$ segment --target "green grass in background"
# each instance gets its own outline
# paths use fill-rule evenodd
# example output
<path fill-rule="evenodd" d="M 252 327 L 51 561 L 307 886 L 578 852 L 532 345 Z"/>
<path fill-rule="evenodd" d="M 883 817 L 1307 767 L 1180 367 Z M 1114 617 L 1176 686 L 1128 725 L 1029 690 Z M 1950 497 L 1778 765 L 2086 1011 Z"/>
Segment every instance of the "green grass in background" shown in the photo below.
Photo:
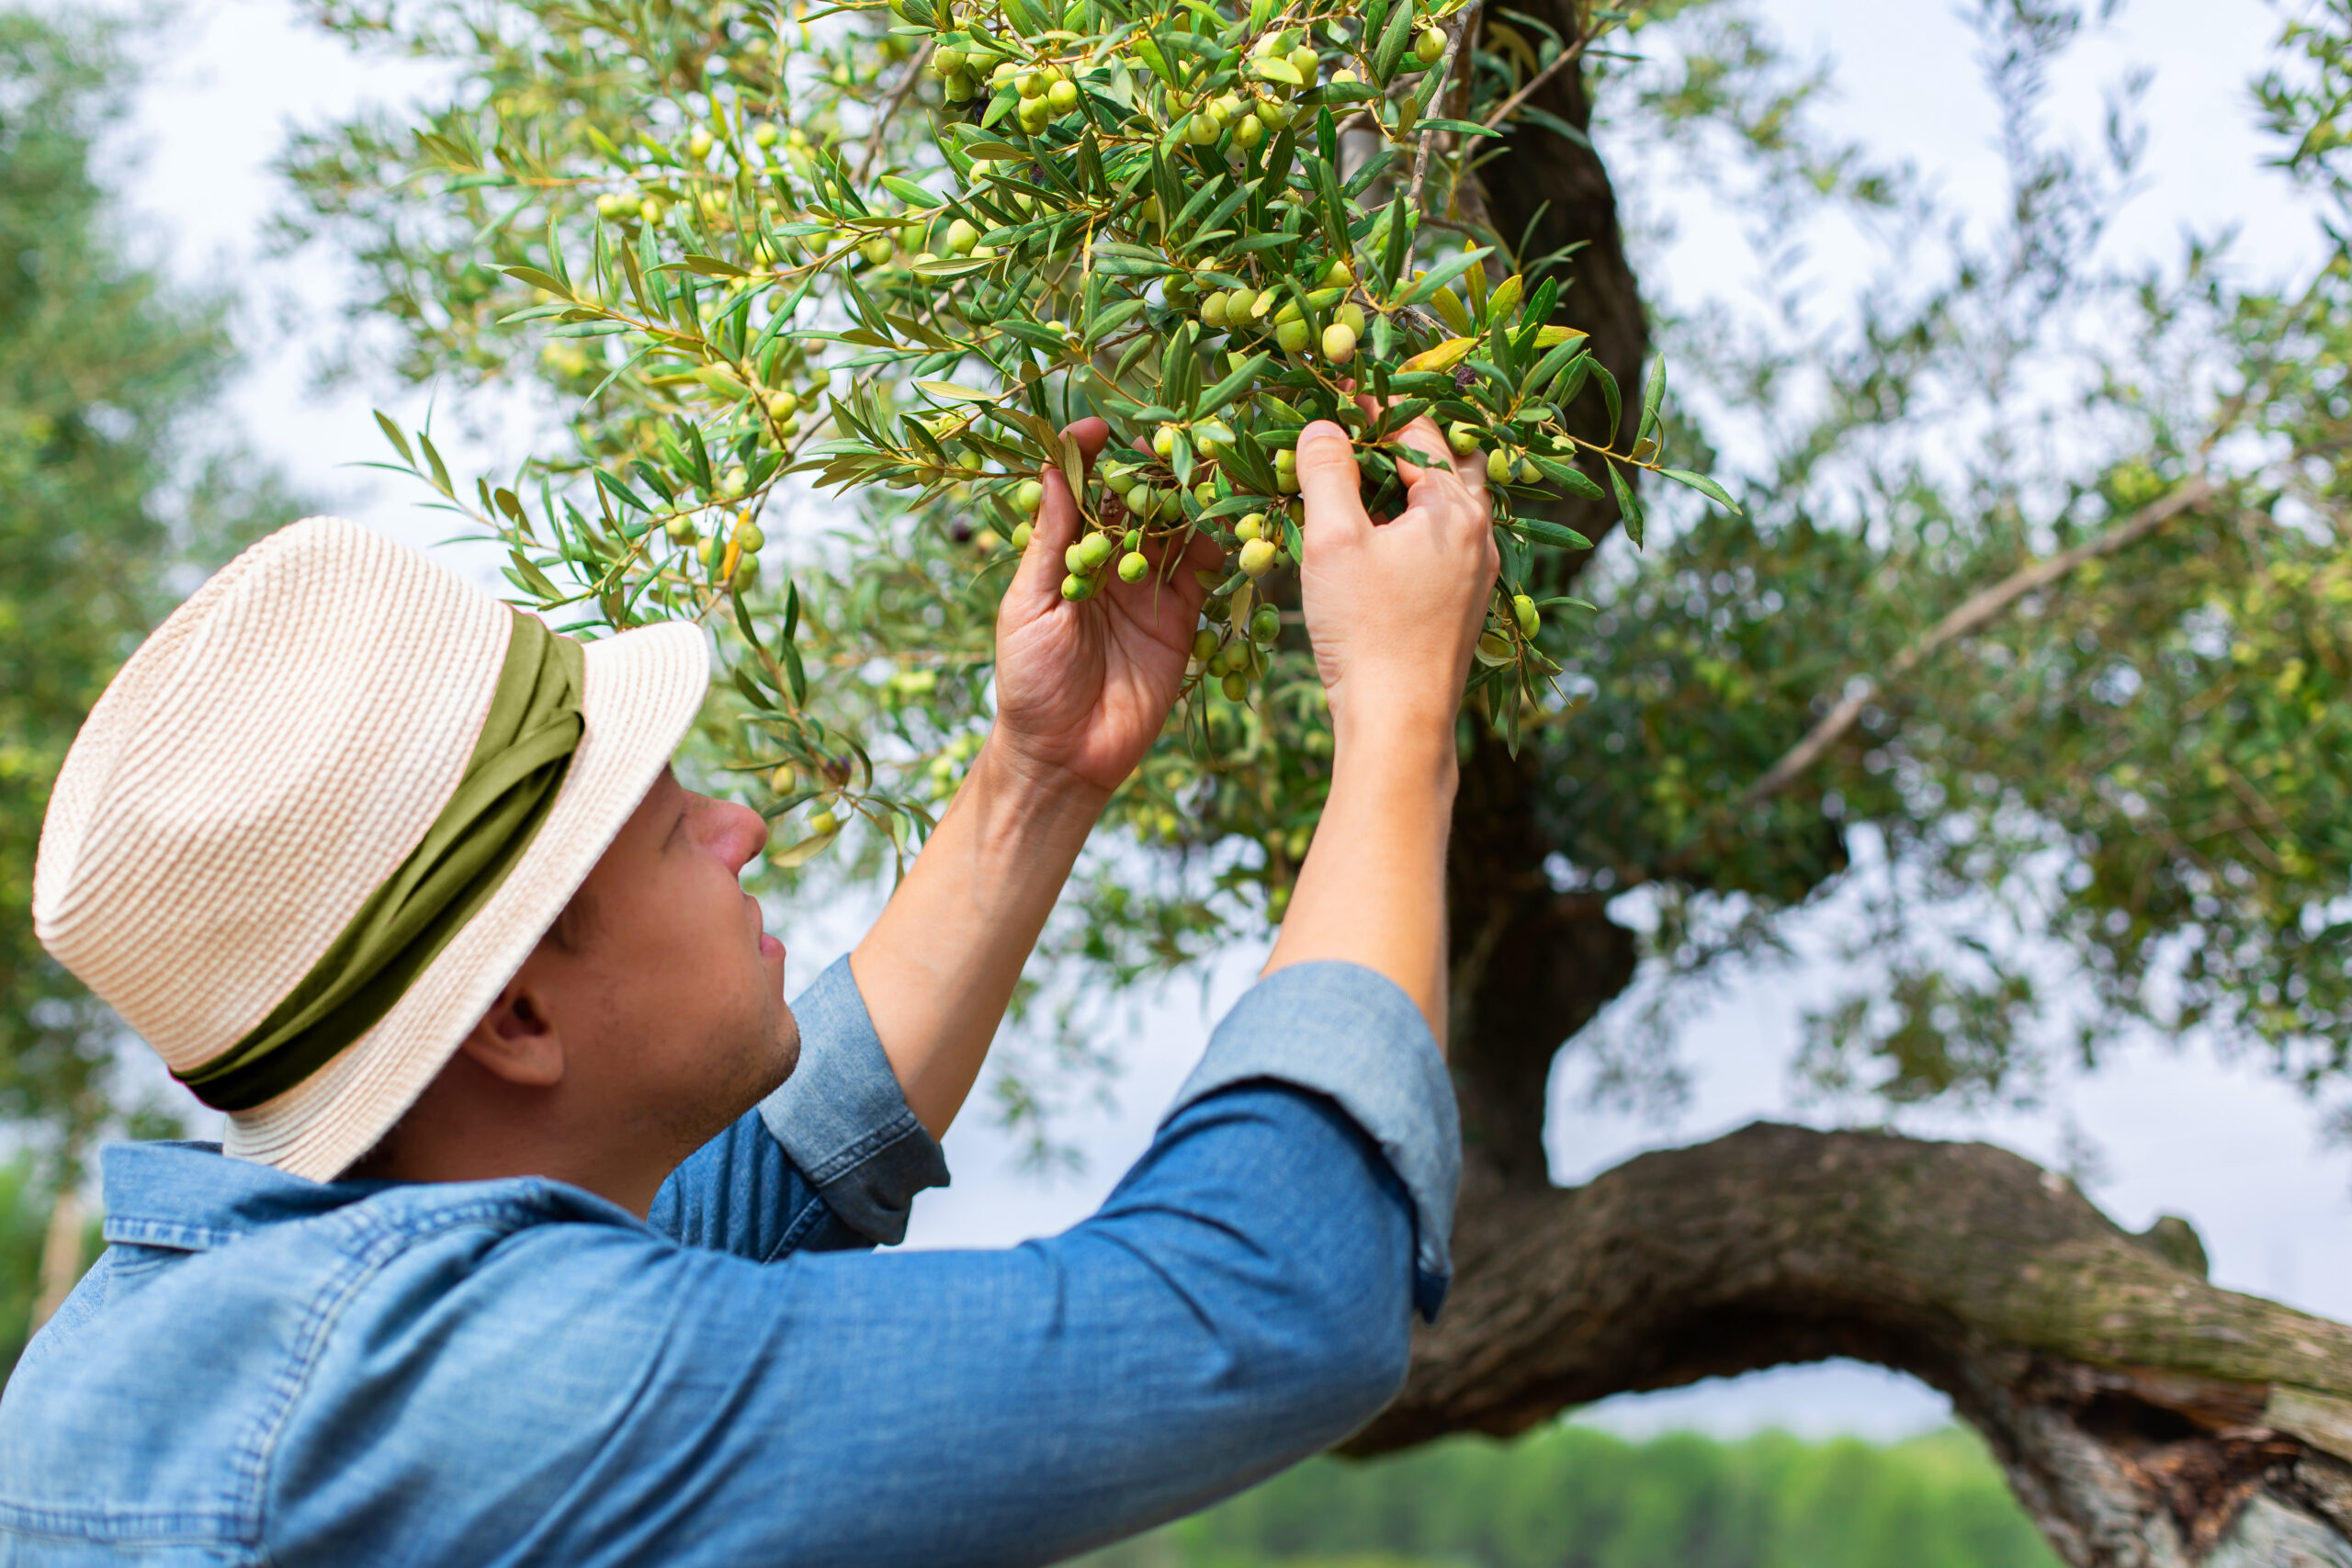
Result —
<path fill-rule="evenodd" d="M 1731 1443 L 1683 1433 L 1635 1443 L 1590 1427 L 1562 1425 L 1509 1444 L 1463 1438 L 1370 1464 L 1318 1459 L 1204 1514 L 1083 1560 L 1088 1568 L 2059 1568 L 1973 1434 L 1955 1428 L 1886 1446 L 1849 1438 L 1814 1442 L 1770 1431 Z"/>

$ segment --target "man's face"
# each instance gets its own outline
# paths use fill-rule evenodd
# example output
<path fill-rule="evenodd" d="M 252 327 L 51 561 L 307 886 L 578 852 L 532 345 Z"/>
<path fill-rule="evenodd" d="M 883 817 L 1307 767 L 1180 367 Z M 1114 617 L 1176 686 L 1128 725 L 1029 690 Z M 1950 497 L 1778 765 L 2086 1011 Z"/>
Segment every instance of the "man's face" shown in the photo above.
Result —
<path fill-rule="evenodd" d="M 798 1060 L 798 1028 L 783 998 L 786 948 L 763 931 L 761 908 L 740 886 L 739 873 L 765 848 L 768 828 L 757 812 L 687 792 L 666 769 L 586 879 L 572 907 L 529 962 L 565 1049 L 564 1089 L 577 1110 L 636 1141 L 672 1145 L 680 1158 L 722 1130 L 785 1080 Z"/>

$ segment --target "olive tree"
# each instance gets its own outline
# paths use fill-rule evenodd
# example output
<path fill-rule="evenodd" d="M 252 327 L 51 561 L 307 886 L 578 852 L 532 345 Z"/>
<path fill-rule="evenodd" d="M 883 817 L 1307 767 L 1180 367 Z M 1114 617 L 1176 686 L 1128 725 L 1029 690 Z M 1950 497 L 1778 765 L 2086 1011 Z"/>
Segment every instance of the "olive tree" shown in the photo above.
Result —
<path fill-rule="evenodd" d="M 1762 1125 L 1557 1189 L 1542 1144 L 1548 1080 L 1566 1047 L 1632 1082 L 1671 1064 L 1674 1004 L 1724 967 L 1768 961 L 1794 914 L 1838 897 L 1858 908 L 1854 990 L 1813 1018 L 1804 1065 L 1816 1081 L 1901 1104 L 2018 1095 L 2055 1055 L 2096 1064 L 2148 1031 L 2257 1051 L 2320 1093 L 2345 1066 L 2352 821 L 2341 798 L 2347 596 L 2340 492 L 2352 268 L 2339 251 L 2306 279 L 2245 279 L 2215 244 L 2134 273 L 2101 260 L 2137 154 L 2130 83 L 2094 150 L 2047 123 L 2048 73 L 2089 22 L 2065 0 L 1982 0 L 1974 13 L 2011 186 L 1999 225 L 1956 225 L 1924 183 L 1817 130 L 1811 75 L 1735 0 L 1613 10 L 1584 3 L 1007 0 L 777 6 L 736 0 L 319 0 L 328 25 L 452 61 L 458 89 L 420 121 L 364 117 L 299 140 L 292 234 L 346 246 L 403 375 L 529 378 L 567 396 L 568 429 L 516 477 L 454 476 L 425 435 L 386 425 L 400 462 L 506 546 L 517 596 L 582 633 L 682 615 L 715 628 L 729 677 L 706 724 L 709 757 L 784 828 L 774 861 L 806 885 L 884 874 L 955 786 L 987 719 L 990 615 L 1045 467 L 1063 467 L 1088 515 L 1063 591 L 1114 615 L 1190 548 L 1216 552 L 1193 673 L 1164 741 L 1114 802 L 1100 852 L 1039 960 L 1089 997 L 1174 973 L 1279 919 L 1328 780 L 1329 737 L 1295 604 L 1291 434 L 1316 416 L 1348 426 L 1375 509 L 1391 491 L 1403 420 L 1426 410 L 1497 481 L 1504 568 L 1464 710 L 1450 883 L 1454 1059 L 1468 1156 L 1453 1299 L 1364 1451 L 1467 1429 L 1509 1433 L 1602 1394 L 1841 1354 L 1902 1368 L 1951 1394 L 2063 1557 L 2076 1564 L 2346 1561 L 2352 1551 L 2352 1330 L 2210 1285 L 2185 1223 L 2127 1235 L 2060 1177 L 1990 1146 Z M 1595 117 L 1623 168 L 1714 193 L 1774 257 L 1832 220 L 1882 246 L 1881 276 L 1819 324 L 1676 315 L 1644 300 Z M 2299 14 L 2254 96 L 2323 217 L 2336 211 L 2351 16 L 2340 0 Z M 1061 431 L 1091 414 L 1117 438 L 1091 475 Z M 1868 888 L 1852 863 L 1861 835 L 1884 847 Z"/>

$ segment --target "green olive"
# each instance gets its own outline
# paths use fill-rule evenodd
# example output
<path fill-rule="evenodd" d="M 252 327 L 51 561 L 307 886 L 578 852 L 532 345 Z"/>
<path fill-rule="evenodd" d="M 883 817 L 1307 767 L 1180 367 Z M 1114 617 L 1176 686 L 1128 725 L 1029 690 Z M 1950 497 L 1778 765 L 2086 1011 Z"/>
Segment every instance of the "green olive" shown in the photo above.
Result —
<path fill-rule="evenodd" d="M 1541 629 L 1541 615 L 1532 598 L 1523 593 L 1512 596 L 1513 617 L 1523 638 L 1532 640 Z"/>
<path fill-rule="evenodd" d="M 1344 365 L 1353 358 L 1357 344 L 1357 333 L 1343 321 L 1335 321 L 1326 328 L 1322 335 L 1321 345 L 1325 356 L 1335 365 Z"/>
<path fill-rule="evenodd" d="M 1447 437 L 1450 449 L 1456 457 L 1468 457 L 1478 449 L 1478 434 L 1475 427 L 1465 422 L 1456 422 L 1450 427 Z"/>
<path fill-rule="evenodd" d="M 810 817 L 808 824 L 812 837 L 827 837 L 838 832 L 842 825 L 839 817 L 830 809 L 817 811 Z"/>
<path fill-rule="evenodd" d="M 1295 319 L 1277 324 L 1275 334 L 1278 344 L 1284 352 L 1296 354 L 1303 351 L 1310 339 L 1310 327 L 1303 319 Z"/>
<path fill-rule="evenodd" d="M 1264 521 L 1263 513 L 1251 513 L 1244 516 L 1235 526 L 1235 533 L 1238 538 L 1244 543 L 1255 540 L 1262 536 Z"/>
<path fill-rule="evenodd" d="M 1251 639 L 1261 646 L 1271 646 L 1278 637 L 1281 626 L 1280 613 L 1272 605 L 1261 605 L 1252 615 L 1249 627 Z"/>
<path fill-rule="evenodd" d="M 1238 557 L 1238 564 L 1244 574 L 1254 580 L 1261 578 L 1273 569 L 1279 553 L 1274 544 L 1268 540 L 1261 538 L 1250 541 L 1242 546 Z"/>
<path fill-rule="evenodd" d="M 1221 641 L 1214 629 L 1204 626 L 1195 631 L 1191 651 L 1193 660 L 1205 663 L 1216 656 Z"/>
<path fill-rule="evenodd" d="M 1116 547 L 1109 535 L 1095 533 L 1088 536 L 1074 547 L 1080 552 L 1086 564 L 1085 570 L 1091 572 L 1099 569 L 1110 559 Z"/>
<path fill-rule="evenodd" d="M 1226 697 L 1238 703 L 1246 699 L 1249 689 L 1248 677 L 1237 672 L 1229 672 L 1221 679 L 1220 687 Z"/>
<path fill-rule="evenodd" d="M 1015 489 L 1012 499 L 1016 512 L 1023 513 L 1035 513 L 1041 505 L 1046 492 L 1041 481 L 1033 479 L 1022 481 Z"/>
<path fill-rule="evenodd" d="M 1117 568 L 1117 574 L 1124 582 L 1132 584 L 1140 581 L 1149 571 L 1149 561 L 1141 552 L 1130 551 L 1120 559 Z"/>
<path fill-rule="evenodd" d="M 1046 100 L 1052 112 L 1057 116 L 1068 112 L 1076 107 L 1080 95 L 1076 84 L 1064 80 L 1053 83 L 1046 90 Z"/>
<path fill-rule="evenodd" d="M 1508 452 L 1498 447 L 1489 453 L 1487 468 L 1489 481 L 1498 484 L 1510 483 L 1512 473 L 1512 461 Z"/>
<path fill-rule="evenodd" d="M 1032 525 L 1025 521 L 1016 525 L 1010 536 L 1010 542 L 1016 550 L 1025 550 L 1034 533 Z"/>
<path fill-rule="evenodd" d="M 1442 58 L 1446 48 L 1446 39 L 1442 31 L 1434 27 L 1425 27 L 1416 35 L 1413 47 L 1413 56 L 1424 66 L 1434 65 Z"/>
<path fill-rule="evenodd" d="M 1179 434 L 1178 426 L 1172 423 L 1162 423 L 1156 429 L 1152 442 L 1152 448 L 1155 454 L 1163 458 L 1172 457 L 1175 452 Z"/>
<path fill-rule="evenodd" d="M 1066 577 L 1061 586 L 1061 596 L 1067 601 L 1074 603 L 1082 602 L 1091 596 L 1094 591 L 1094 585 L 1092 578 L 1073 574 Z"/>

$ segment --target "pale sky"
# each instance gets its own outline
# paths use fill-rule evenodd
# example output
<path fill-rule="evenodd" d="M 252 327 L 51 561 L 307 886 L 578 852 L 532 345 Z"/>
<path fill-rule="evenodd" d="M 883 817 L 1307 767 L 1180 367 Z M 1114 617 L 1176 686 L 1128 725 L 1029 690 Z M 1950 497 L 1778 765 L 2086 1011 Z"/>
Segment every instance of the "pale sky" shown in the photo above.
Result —
<path fill-rule="evenodd" d="M 128 145 L 115 151 L 119 179 L 138 217 L 137 234 L 183 276 L 236 279 L 253 299 L 242 321 L 255 366 L 226 410 L 260 450 L 348 515 L 420 546 L 447 532 L 410 486 L 350 466 L 384 457 L 367 395 L 415 422 L 427 398 L 386 388 L 321 391 L 309 381 L 312 346 L 342 329 L 326 310 L 340 282 L 322 261 L 298 271 L 260 260 L 260 225 L 283 195 L 266 171 L 288 122 L 311 122 L 363 101 L 396 101 L 430 85 L 413 62 L 356 57 L 299 21 L 289 0 L 193 0 L 153 46 L 156 69 Z M 2033 1115 L 1907 1117 L 1905 1131 L 1986 1138 L 2054 1163 L 2067 1118 L 2098 1147 L 2107 1174 L 2091 1196 L 2135 1229 L 2167 1209 L 2198 1224 L 2221 1282 L 2352 1320 L 2352 1156 L 2322 1148 L 2312 1107 L 2255 1070 L 2150 1044 L 2122 1055 L 2104 1076 L 2056 1085 L 2049 1110 Z M 2150 184 L 2111 242 L 2120 254 L 2170 255 L 2183 223 L 2243 225 L 2243 259 L 2261 271 L 2289 272 L 2316 253 L 2309 220 L 2290 207 L 2278 176 L 2263 171 L 2245 84 L 2276 36 L 2279 13 L 2253 0 L 2136 0 L 2067 67 L 2052 115 L 2095 131 L 2099 86 L 2128 64 L 2152 67 Z M 1084 1175 L 1045 1182 L 1012 1170 L 1010 1145 L 976 1110 L 947 1140 L 956 1185 L 919 1201 L 911 1246 L 1002 1245 L 1081 1219 L 1147 1141 L 1155 1117 L 1197 1054 L 1210 1020 L 1247 984 L 1258 955 L 1236 951 L 1217 969 L 1204 1012 L 1198 986 L 1181 987 L 1140 1018 L 1110 1106 L 1069 1116 L 1059 1132 L 1087 1156 Z M 2001 196 L 1991 116 L 1971 65 L 1972 43 L 1955 11 L 1866 0 L 1768 0 L 1762 9 L 1788 39 L 1837 62 L 1836 128 L 1919 163 L 1956 199 L 1982 210 Z M 1800 1010 L 1829 990 L 1833 976 L 1818 963 L 1738 982 L 1689 1029 L 1693 1100 L 1669 1124 L 1580 1109 L 1569 1070 L 1559 1075 L 1550 1140 L 1558 1179 L 1579 1181 L 1644 1149 L 1697 1141 L 1760 1116 L 1821 1122 L 1793 1102 L 1788 1072 Z M 1921 1386 L 1867 1368 L 1800 1369 L 1596 1406 L 1590 1416 L 1632 1432 L 1688 1424 L 1734 1433 L 1766 1425 L 1890 1436 L 1941 1422 L 1948 1407 Z M 1677 218 L 1676 238 L 1645 265 L 1645 285 L 1660 299 L 1738 298 L 1752 285 L 1752 259 L 1736 235 L 1662 191 L 1628 191 L 1636 210 Z M 780 910 L 797 987 L 854 940 L 867 910 Z M 263 304 L 289 295 L 301 306 L 289 331 Z M 1838 915 L 1834 906 L 1797 927 L 1801 944 Z M 471 456 L 511 462 L 520 447 Z M 1836 277 L 1839 256 L 1815 259 Z"/>

